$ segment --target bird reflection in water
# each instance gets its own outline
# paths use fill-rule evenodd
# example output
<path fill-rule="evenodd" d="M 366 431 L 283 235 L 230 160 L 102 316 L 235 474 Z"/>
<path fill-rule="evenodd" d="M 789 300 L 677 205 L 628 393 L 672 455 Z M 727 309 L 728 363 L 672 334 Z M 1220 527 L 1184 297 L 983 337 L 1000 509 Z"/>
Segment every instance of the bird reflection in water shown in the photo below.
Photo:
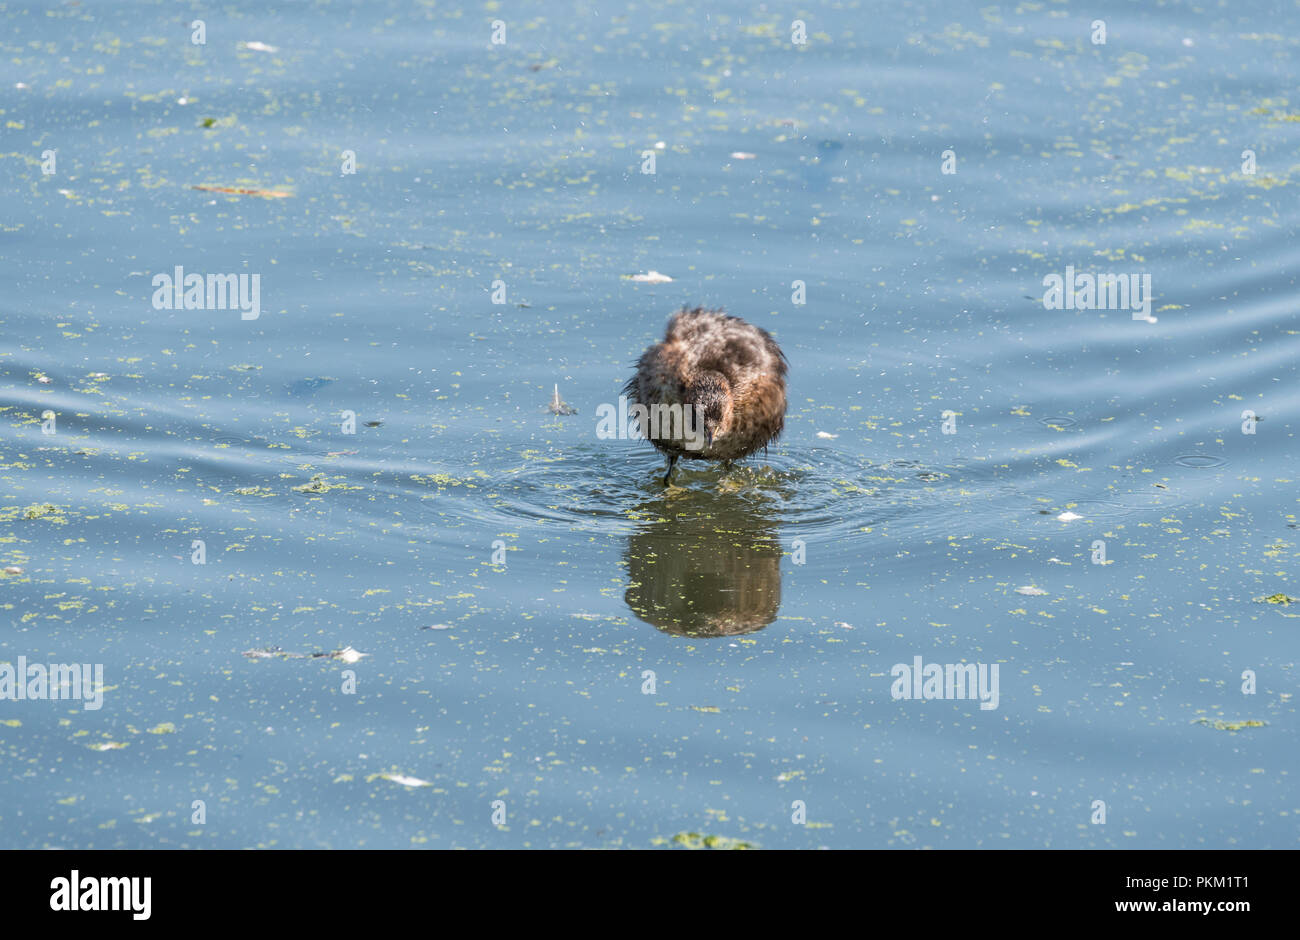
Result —
<path fill-rule="evenodd" d="M 625 557 L 630 583 L 624 600 L 637 617 L 670 635 L 695 637 L 715 637 L 741 635 L 759 630 L 775 620 L 781 601 L 781 548 L 767 498 L 746 494 L 691 491 L 672 499 L 651 501 L 637 508 L 643 523 L 629 538 Z"/>

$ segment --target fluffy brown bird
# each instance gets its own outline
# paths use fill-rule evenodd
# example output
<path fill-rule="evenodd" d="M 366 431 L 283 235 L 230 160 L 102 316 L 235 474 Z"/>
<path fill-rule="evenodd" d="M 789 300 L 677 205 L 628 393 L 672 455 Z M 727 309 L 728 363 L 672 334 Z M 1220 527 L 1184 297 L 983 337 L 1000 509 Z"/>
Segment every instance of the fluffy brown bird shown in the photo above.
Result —
<path fill-rule="evenodd" d="M 643 436 L 669 458 L 664 484 L 668 484 L 679 457 L 730 462 L 747 456 L 775 441 L 783 429 L 786 404 L 787 358 L 768 332 L 720 310 L 684 307 L 669 320 L 664 341 L 648 348 L 637 363 L 637 371 L 624 388 L 630 412 L 639 419 Z"/>

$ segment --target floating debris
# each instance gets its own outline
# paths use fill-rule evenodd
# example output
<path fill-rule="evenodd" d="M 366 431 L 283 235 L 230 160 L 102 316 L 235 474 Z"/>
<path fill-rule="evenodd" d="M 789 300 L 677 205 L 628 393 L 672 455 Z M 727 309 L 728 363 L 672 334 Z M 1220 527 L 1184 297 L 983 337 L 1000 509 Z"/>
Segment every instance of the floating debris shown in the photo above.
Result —
<path fill-rule="evenodd" d="M 256 51 L 270 53 L 274 53 L 279 51 L 279 47 L 273 46 L 257 41 L 248 41 L 241 43 L 244 47 L 252 51 Z"/>
<path fill-rule="evenodd" d="M 41 374 L 36 376 L 36 382 L 43 384 L 50 384 L 54 381 L 51 378 L 43 374 Z"/>
<path fill-rule="evenodd" d="M 313 475 L 308 483 L 297 486 L 291 487 L 292 491 L 312 495 L 324 494 L 336 489 L 347 489 L 346 484 L 332 484 L 326 481 L 325 473 L 319 473 Z"/>
<path fill-rule="evenodd" d="M 673 836 L 671 842 L 675 844 L 691 850 L 705 849 L 710 850 L 752 850 L 758 848 L 755 844 L 745 841 L 729 837 L 713 835 L 703 835 L 693 832 L 685 832 Z M 655 840 L 660 845 L 666 840 Z"/>
<path fill-rule="evenodd" d="M 1048 592 L 1035 586 L 1029 585 L 1031 586 L 1022 586 L 1015 589 L 1016 593 L 1031 596 L 1043 596 L 1048 594 Z"/>
<path fill-rule="evenodd" d="M 279 647 L 270 647 L 246 650 L 241 654 L 251 659 L 270 659 L 274 658 L 287 659 L 329 659 L 338 660 L 348 664 L 355 663 L 372 654 L 360 652 L 348 646 L 340 650 L 315 652 L 308 654 L 284 651 Z"/>
<path fill-rule="evenodd" d="M 835 622 L 833 626 L 843 629 L 853 630 L 853 626 L 846 622 Z"/>
<path fill-rule="evenodd" d="M 816 436 L 821 439 L 836 439 L 840 435 L 822 431 L 818 431 Z"/>
<path fill-rule="evenodd" d="M 12 566 L 8 566 L 3 569 L 3 573 L 7 575 L 20 575 L 24 573 L 24 569 L 13 564 Z"/>
<path fill-rule="evenodd" d="M 737 151 L 730 154 L 730 158 L 738 160 L 747 160 L 756 159 L 757 155 L 753 153 Z"/>
<path fill-rule="evenodd" d="M 382 426 L 384 422 L 381 420 L 372 420 L 364 422 L 364 426 L 370 428 L 377 428 Z"/>
<path fill-rule="evenodd" d="M 1083 516 L 1067 510 L 1056 517 L 1060 521 L 1067 522 L 1083 518 Z"/>
<path fill-rule="evenodd" d="M 90 749 L 98 751 L 106 751 L 126 748 L 128 745 L 125 743 L 111 741 L 88 745 Z"/>
<path fill-rule="evenodd" d="M 553 398 L 549 405 L 549 411 L 553 414 L 563 416 L 576 415 L 577 411 L 561 399 L 558 390 L 558 383 L 554 387 Z"/>
<path fill-rule="evenodd" d="M 438 631 L 449 630 L 453 628 L 452 625 L 446 624 L 432 624 L 421 628 L 425 630 L 433 630 Z"/>
<path fill-rule="evenodd" d="M 309 495 L 320 495 L 335 490 L 352 490 L 363 489 L 359 486 L 351 486 L 345 483 L 328 483 L 324 473 L 317 473 L 312 476 L 309 482 L 298 486 L 290 487 L 293 491 Z"/>
<path fill-rule="evenodd" d="M 49 503 L 34 504 L 24 509 L 22 518 L 26 520 L 47 519 L 58 522 L 67 522 L 62 516 L 60 507 Z"/>
<path fill-rule="evenodd" d="M 1203 717 L 1196 719 L 1194 723 L 1206 725 L 1216 730 L 1235 732 L 1248 728 L 1266 727 L 1267 723 L 1259 720 L 1227 721 L 1220 719 L 1210 719 Z"/>
<path fill-rule="evenodd" d="M 652 270 L 644 274 L 636 274 L 628 276 L 633 282 L 654 284 L 669 283 L 673 281 L 671 277 L 654 270 Z"/>
<path fill-rule="evenodd" d="M 341 650 L 328 654 L 313 654 L 317 658 L 324 656 L 328 656 L 348 664 L 352 664 L 358 662 L 363 658 L 371 654 L 360 652 L 349 646 Z"/>
<path fill-rule="evenodd" d="M 378 778 L 390 781 L 406 787 L 432 787 L 434 784 L 419 778 L 398 774 L 383 773 L 378 775 Z"/>
<path fill-rule="evenodd" d="M 229 194 L 255 196 L 265 198 L 291 198 L 292 193 L 282 191 L 207 185 L 192 185 L 192 189 L 196 190 Z"/>
<path fill-rule="evenodd" d="M 256 659 L 271 658 L 281 655 L 290 658 L 296 654 L 289 654 L 285 653 L 278 647 L 267 647 L 269 648 L 247 650 L 242 653 L 245 657 Z"/>

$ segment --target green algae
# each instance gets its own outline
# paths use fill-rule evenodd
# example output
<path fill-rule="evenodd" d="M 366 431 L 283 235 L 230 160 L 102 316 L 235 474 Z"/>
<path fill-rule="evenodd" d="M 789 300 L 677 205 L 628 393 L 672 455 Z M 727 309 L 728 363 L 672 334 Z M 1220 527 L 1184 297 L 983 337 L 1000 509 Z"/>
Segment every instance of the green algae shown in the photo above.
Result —
<path fill-rule="evenodd" d="M 658 839 L 654 840 L 655 844 L 666 844 L 670 841 L 675 844 L 691 850 L 705 849 L 712 850 L 752 850 L 758 848 L 755 844 L 735 838 L 715 835 L 703 835 L 693 832 L 687 832 L 674 835 L 671 840 Z"/>
<path fill-rule="evenodd" d="M 63 524 L 68 521 L 62 513 L 61 508 L 53 504 L 44 503 L 28 506 L 23 510 L 22 518 L 28 520 L 44 519 L 53 522 Z"/>
<path fill-rule="evenodd" d="M 1221 719 L 1210 719 L 1203 717 L 1196 719 L 1196 723 L 1206 725 L 1220 731 L 1236 732 L 1248 728 L 1265 727 L 1267 723 L 1259 720 L 1225 721 Z"/>
<path fill-rule="evenodd" d="M 355 488 L 342 483 L 328 483 L 324 472 L 313 475 L 308 483 L 292 487 L 295 492 L 316 495 L 325 494 L 333 490 Z"/>
<path fill-rule="evenodd" d="M 413 474 L 408 477 L 416 483 L 441 487 L 457 486 L 470 487 L 474 486 L 473 482 L 455 477 L 446 473 L 433 473 L 425 475 Z"/>

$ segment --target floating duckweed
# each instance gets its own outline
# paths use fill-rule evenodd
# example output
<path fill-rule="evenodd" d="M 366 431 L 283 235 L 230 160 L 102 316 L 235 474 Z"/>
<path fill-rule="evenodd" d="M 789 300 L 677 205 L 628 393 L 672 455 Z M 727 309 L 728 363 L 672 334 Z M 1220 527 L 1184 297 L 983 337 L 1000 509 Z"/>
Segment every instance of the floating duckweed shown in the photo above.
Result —
<path fill-rule="evenodd" d="M 1264 727 L 1268 723 L 1258 720 L 1226 721 L 1219 719 L 1210 719 L 1204 717 L 1196 719 L 1196 723 L 1207 725 L 1217 730 L 1235 732 L 1248 728 Z"/>
<path fill-rule="evenodd" d="M 162 722 L 153 728 L 147 730 L 149 734 L 165 734 L 174 733 L 176 730 L 174 723 L 168 722 Z"/>
<path fill-rule="evenodd" d="M 330 484 L 326 482 L 324 473 L 312 475 L 310 482 L 299 486 L 291 487 L 296 492 L 315 494 L 321 494 L 329 492 L 331 488 Z"/>
<path fill-rule="evenodd" d="M 232 492 L 236 495 L 249 496 L 269 497 L 274 495 L 274 491 L 266 487 L 258 486 L 249 486 L 236 489 Z"/>
<path fill-rule="evenodd" d="M 441 486 L 473 486 L 468 481 L 462 480 L 445 473 L 435 473 L 426 475 L 411 474 L 410 479 L 417 483 Z"/>
<path fill-rule="evenodd" d="M 1277 605 L 1288 605 L 1299 600 L 1284 593 L 1276 593 L 1259 599 L 1257 599 L 1265 603 Z"/>
<path fill-rule="evenodd" d="M 332 484 L 327 481 L 324 472 L 313 475 L 308 483 L 291 488 L 296 492 L 308 494 L 324 494 L 337 489 L 349 489 L 347 485 L 342 483 Z"/>
<path fill-rule="evenodd" d="M 689 832 L 676 834 L 671 841 L 688 849 L 733 850 L 750 850 L 758 847 L 752 843 L 729 837 L 714 835 L 703 836 L 699 833 Z"/>
<path fill-rule="evenodd" d="M 53 522 L 66 523 L 66 519 L 62 514 L 59 506 L 49 503 L 29 505 L 23 512 L 23 518 L 27 520 L 46 519 Z"/>

